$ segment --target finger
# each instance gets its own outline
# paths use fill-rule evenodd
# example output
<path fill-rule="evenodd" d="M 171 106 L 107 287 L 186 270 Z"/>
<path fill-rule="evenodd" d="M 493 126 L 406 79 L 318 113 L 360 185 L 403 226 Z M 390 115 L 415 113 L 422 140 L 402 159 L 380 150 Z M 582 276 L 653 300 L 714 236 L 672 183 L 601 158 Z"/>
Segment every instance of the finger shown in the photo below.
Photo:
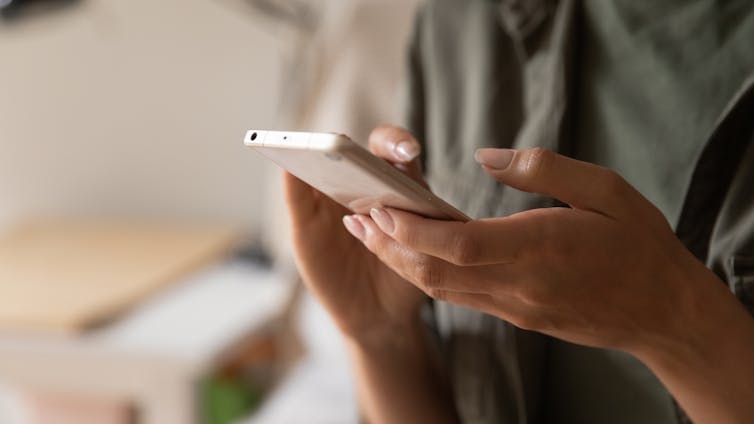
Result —
<path fill-rule="evenodd" d="M 513 294 L 506 294 L 501 286 L 504 280 L 500 267 L 495 267 L 495 281 L 489 282 L 483 272 L 489 273 L 489 269 L 473 267 L 459 268 L 441 260 L 412 251 L 404 246 L 399 245 L 392 239 L 383 235 L 375 222 L 363 216 L 355 215 L 352 219 L 360 221 L 361 227 L 356 232 L 368 248 L 403 278 L 414 284 L 432 298 L 472 308 L 501 318 L 523 328 L 534 329 L 539 327 L 536 308 L 526 304 Z M 517 280 L 514 276 L 507 275 L 511 281 Z"/>
<path fill-rule="evenodd" d="M 525 216 L 519 214 L 507 217 L 463 222 L 428 219 L 405 211 L 390 209 L 374 209 L 369 213 L 381 230 L 405 247 L 443 260 L 461 266 L 470 266 L 496 264 L 512 264 L 525 252 L 541 245 L 549 226 L 545 219 L 540 219 L 539 214 L 544 217 L 544 213 L 532 211 Z"/>
<path fill-rule="evenodd" d="M 399 127 L 387 125 L 382 125 L 371 132 L 369 139 L 369 147 L 371 152 L 375 155 L 388 161 L 400 170 L 427 188 L 428 187 L 424 179 L 421 164 L 419 157 L 421 152 L 421 148 L 420 144 L 411 133 L 406 130 Z"/>
<path fill-rule="evenodd" d="M 542 194 L 558 199 L 578 209 L 589 210 L 615 217 L 626 213 L 626 209 L 636 207 L 637 201 L 644 198 L 617 173 L 609 169 L 563 156 L 541 148 L 523 150 L 499 149 L 479 149 L 475 155 L 476 159 L 490 175 L 502 183 L 524 191 Z"/>
<path fill-rule="evenodd" d="M 366 247 L 373 253 L 386 265 L 402 277 L 432 297 L 438 293 L 448 291 L 483 292 L 487 290 L 484 286 L 484 280 L 475 269 L 461 271 L 460 268 L 436 258 L 419 253 L 401 245 L 383 233 L 371 219 L 360 215 L 344 216 L 344 224 L 350 233 L 363 242 Z"/>
<path fill-rule="evenodd" d="M 383 125 L 374 129 L 369 136 L 369 148 L 372 153 L 377 156 L 397 164 L 413 164 L 418 163 L 417 159 L 421 152 L 421 147 L 419 143 L 410 132 L 400 127 L 388 125 Z"/>

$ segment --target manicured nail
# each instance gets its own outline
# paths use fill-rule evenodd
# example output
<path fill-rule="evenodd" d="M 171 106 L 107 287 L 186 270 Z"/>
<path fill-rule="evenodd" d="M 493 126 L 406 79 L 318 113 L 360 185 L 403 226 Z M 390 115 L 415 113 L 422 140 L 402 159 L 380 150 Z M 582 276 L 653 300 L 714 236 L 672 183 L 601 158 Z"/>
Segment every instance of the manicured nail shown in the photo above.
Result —
<path fill-rule="evenodd" d="M 363 242 L 366 232 L 365 228 L 360 221 L 354 218 L 354 216 L 347 216 L 349 215 L 343 217 L 343 221 L 344 225 L 349 232 L 355 237 Z"/>
<path fill-rule="evenodd" d="M 503 149 L 485 148 L 483 149 L 478 149 L 475 153 L 475 160 L 479 163 L 494 170 L 505 170 L 510 164 L 514 155 L 515 151 L 510 149 Z"/>
<path fill-rule="evenodd" d="M 381 230 L 388 234 L 392 234 L 395 227 L 394 222 L 391 216 L 388 212 L 383 209 L 372 208 L 370 211 L 370 215 L 375 222 Z"/>
<path fill-rule="evenodd" d="M 412 160 L 419 156 L 420 152 L 420 147 L 418 143 L 414 141 L 401 141 L 396 144 L 395 148 L 395 152 L 398 157 L 403 160 L 407 162 Z"/>

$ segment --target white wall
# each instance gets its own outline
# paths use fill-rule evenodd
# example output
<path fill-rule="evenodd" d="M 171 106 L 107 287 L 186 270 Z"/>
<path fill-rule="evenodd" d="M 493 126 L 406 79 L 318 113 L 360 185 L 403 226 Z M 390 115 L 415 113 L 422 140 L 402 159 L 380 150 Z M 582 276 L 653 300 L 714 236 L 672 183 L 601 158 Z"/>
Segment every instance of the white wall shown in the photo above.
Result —
<path fill-rule="evenodd" d="M 229 0 L 85 0 L 79 8 L 10 25 L 0 23 L 0 223 L 28 215 L 132 215 L 144 217 L 219 220 L 248 226 L 258 225 L 263 213 L 259 209 L 264 163 L 256 154 L 243 148 L 241 142 L 245 128 L 273 126 L 279 70 L 279 53 L 275 39 L 259 27 L 260 22 L 228 5 Z"/>

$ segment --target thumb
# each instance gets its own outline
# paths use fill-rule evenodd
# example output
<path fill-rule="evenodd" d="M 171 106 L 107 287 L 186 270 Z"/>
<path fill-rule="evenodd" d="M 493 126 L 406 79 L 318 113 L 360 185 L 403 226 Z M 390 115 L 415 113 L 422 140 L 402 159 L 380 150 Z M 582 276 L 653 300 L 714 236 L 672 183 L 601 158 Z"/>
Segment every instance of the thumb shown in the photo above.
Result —
<path fill-rule="evenodd" d="M 555 198 L 577 209 L 590 210 L 611 216 L 625 215 L 627 207 L 638 199 L 643 199 L 640 194 L 615 172 L 606 168 L 567 157 L 542 148 L 532 148 L 523 150 L 501 149 L 478 149 L 474 157 L 482 166 L 486 172 L 500 182 L 523 191 L 542 194 Z"/>

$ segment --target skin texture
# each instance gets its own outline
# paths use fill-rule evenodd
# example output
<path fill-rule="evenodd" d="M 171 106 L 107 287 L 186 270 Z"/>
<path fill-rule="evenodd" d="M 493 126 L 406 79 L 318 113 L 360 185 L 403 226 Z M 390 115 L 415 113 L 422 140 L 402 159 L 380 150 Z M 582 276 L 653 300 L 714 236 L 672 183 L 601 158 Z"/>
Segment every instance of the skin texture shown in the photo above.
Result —
<path fill-rule="evenodd" d="M 499 317 L 520 327 L 588 346 L 619 349 L 635 355 L 653 370 L 696 423 L 746 423 L 754 406 L 754 367 L 749 366 L 754 353 L 754 320 L 726 288 L 725 284 L 693 256 L 676 237 L 661 213 L 615 172 L 540 149 L 518 151 L 502 149 L 481 149 L 476 156 L 481 165 L 495 180 L 521 190 L 548 195 L 566 203 L 572 207 L 532 210 L 501 218 L 477 220 L 466 223 L 432 220 L 394 209 L 373 210 L 370 217 L 355 216 L 350 219 L 349 231 L 396 273 L 432 298 L 467 306 Z"/>
<path fill-rule="evenodd" d="M 423 292 L 410 284 L 384 264 L 361 243 L 347 232 L 345 226 L 358 233 L 363 217 L 348 218 L 348 210 L 286 172 L 284 179 L 297 263 L 304 282 L 332 316 L 346 338 L 356 377 L 362 412 L 369 423 L 453 422 L 455 418 L 447 383 L 438 365 L 438 360 L 419 317 L 420 306 L 428 299 Z M 394 127 L 382 127 L 370 134 L 369 145 L 372 153 L 389 161 L 414 178 L 420 179 L 422 175 L 416 160 L 421 148 L 409 132 Z"/>

